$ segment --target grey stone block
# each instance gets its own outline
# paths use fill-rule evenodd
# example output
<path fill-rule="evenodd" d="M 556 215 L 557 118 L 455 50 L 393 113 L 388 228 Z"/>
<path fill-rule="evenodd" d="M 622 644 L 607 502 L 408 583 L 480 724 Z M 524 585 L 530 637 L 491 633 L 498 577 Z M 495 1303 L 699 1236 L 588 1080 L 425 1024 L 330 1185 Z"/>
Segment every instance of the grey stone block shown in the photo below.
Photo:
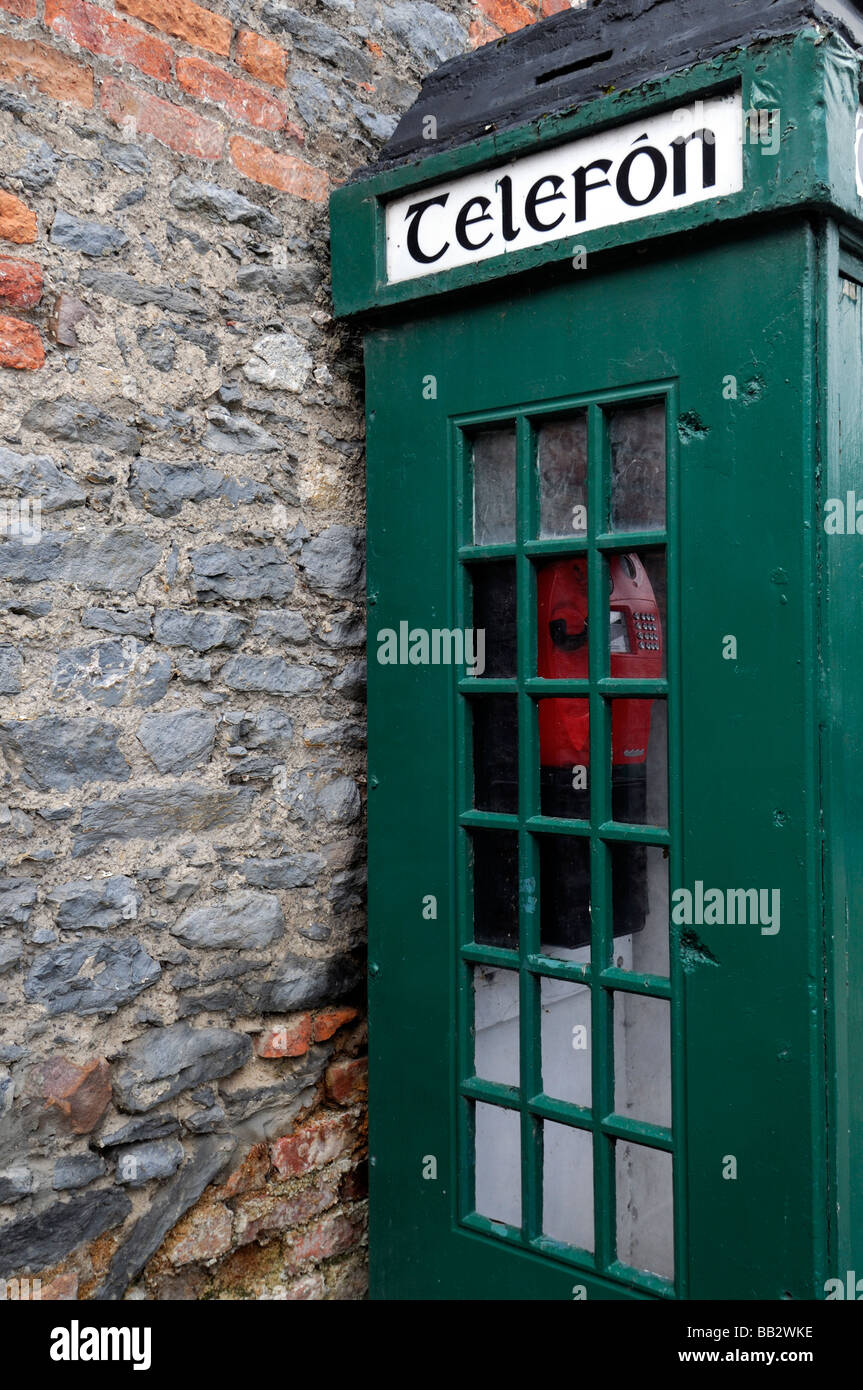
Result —
<path fill-rule="evenodd" d="M 171 203 L 181 211 L 197 212 L 214 222 L 248 226 L 267 235 L 280 236 L 283 229 L 278 219 L 264 208 L 231 189 L 181 176 L 170 185 L 169 195 Z"/>
<path fill-rule="evenodd" d="M 170 658 L 149 648 L 131 636 L 95 644 L 89 647 L 73 648 L 60 653 L 52 675 L 53 690 L 59 695 L 75 694 L 85 700 L 93 700 L 107 707 L 153 705 L 165 696 L 172 673 Z"/>
<path fill-rule="evenodd" d="M 212 788 L 186 782 L 172 785 L 169 795 L 159 788 L 143 788 L 132 790 L 111 801 L 96 801 L 83 808 L 80 819 L 81 834 L 73 846 L 73 855 L 79 855 L 109 840 L 156 839 L 160 837 L 225 827 L 244 820 L 249 813 L 256 794 L 254 790 L 242 788 Z"/>
<path fill-rule="evenodd" d="M 115 453 L 128 454 L 136 453 L 141 446 L 141 436 L 135 429 L 104 409 L 91 403 L 64 396 L 38 401 L 28 410 L 21 422 L 22 428 L 71 443 L 100 447 Z"/>
<path fill-rule="evenodd" d="M 172 934 L 189 947 L 259 949 L 280 937 L 284 931 L 284 920 L 278 898 L 270 894 L 248 890 L 241 890 L 186 911 L 172 928 Z"/>
<path fill-rule="evenodd" d="M 249 600 L 265 598 L 283 600 L 294 589 L 295 579 L 293 567 L 281 550 L 271 545 L 247 550 L 230 548 L 220 544 L 212 544 L 190 553 L 193 587 L 198 598 L 208 602 L 224 598 L 236 600 Z"/>
<path fill-rule="evenodd" d="M 326 861 L 322 855 L 312 852 L 303 852 L 270 859 L 249 858 L 242 863 L 242 872 L 246 882 L 261 888 L 281 890 L 313 885 L 326 866 Z"/>
<path fill-rule="evenodd" d="M 81 506 L 86 500 L 86 492 L 71 475 L 50 458 L 42 455 L 19 453 L 4 447 L 0 447 L 0 486 L 14 492 L 17 497 L 39 498 L 42 512 L 52 512 L 69 506 Z"/>
<path fill-rule="evenodd" d="M 97 1155 L 88 1153 L 60 1158 L 54 1165 L 52 1185 L 54 1190 L 58 1191 L 82 1188 L 104 1175 L 107 1170 L 104 1160 Z"/>
<path fill-rule="evenodd" d="M 141 1187 L 151 1180 L 169 1178 L 179 1167 L 185 1156 L 182 1144 L 176 1139 L 167 1138 L 137 1144 L 128 1148 L 121 1148 L 116 1152 L 115 1169 L 115 1179 L 121 1185 L 133 1188 Z"/>
<path fill-rule="evenodd" d="M 252 1050 L 248 1035 L 215 1028 L 195 1029 L 186 1024 L 176 1024 L 166 1028 L 152 1029 L 130 1044 L 116 1071 L 113 1085 L 115 1102 L 120 1109 L 133 1113 L 143 1113 L 193 1087 L 213 1079 L 231 1074 L 249 1060 Z"/>
<path fill-rule="evenodd" d="M 202 711 L 189 708 L 162 714 L 147 715 L 142 719 L 137 731 L 137 738 L 160 773 L 178 774 L 208 761 L 212 753 L 216 728 L 216 720 Z"/>
<path fill-rule="evenodd" d="M 134 503 L 157 517 L 173 517 L 180 513 L 185 502 L 199 503 L 216 497 L 235 505 L 251 502 L 269 494 L 261 485 L 247 480 L 235 480 L 214 469 L 192 464 L 176 464 L 141 458 L 133 465 L 129 490 L 130 497 Z"/>
<path fill-rule="evenodd" d="M 234 656 L 224 663 L 219 674 L 220 680 L 232 690 L 243 692 L 258 691 L 271 694 L 292 695 L 307 693 L 320 689 L 322 682 L 322 674 L 313 668 L 302 666 L 289 666 L 282 658 L 257 656 Z"/>
<path fill-rule="evenodd" d="M 111 1014 L 156 982 L 162 970 L 136 939 L 106 940 L 99 938 L 86 938 L 72 945 L 65 945 L 39 954 L 26 977 L 25 995 L 29 1001 L 43 1004 L 50 1015 L 72 1012 L 82 1015 L 101 1013 Z"/>
<path fill-rule="evenodd" d="M 81 1244 L 92 1241 L 123 1222 L 131 1211 L 131 1202 L 125 1193 L 114 1190 L 91 1192 L 65 1202 L 55 1203 L 37 1215 L 24 1217 L 0 1230 L 0 1277 L 37 1272 L 56 1263 Z"/>
<path fill-rule="evenodd" d="M 104 879 L 70 881 L 51 889 L 46 896 L 46 903 L 57 908 L 56 925 L 60 930 L 109 929 L 136 917 L 140 899 L 134 880 L 126 876 L 119 875 Z"/>
<path fill-rule="evenodd" d="M 337 525 L 327 529 L 304 546 L 299 562 L 307 583 L 316 592 L 335 597 L 358 597 L 364 580 L 364 550 L 362 536 L 358 528 Z"/>
<path fill-rule="evenodd" d="M 128 236 L 121 229 L 100 223 L 83 220 L 59 208 L 55 214 L 49 238 L 52 244 L 93 257 L 99 257 L 112 254 L 128 244 Z"/>
<path fill-rule="evenodd" d="M 44 715 L 28 720 L 0 720 L 0 750 L 27 785 L 42 790 L 63 790 L 99 781 L 126 781 L 131 771 L 117 744 L 119 729 L 101 720 L 88 717 L 66 719 L 51 715 Z"/>
<path fill-rule="evenodd" d="M 201 653 L 220 647 L 235 648 L 241 643 L 248 630 L 248 620 L 236 615 L 218 612 L 171 610 L 162 610 L 156 614 L 154 627 L 155 639 L 164 646 L 184 646 Z"/>

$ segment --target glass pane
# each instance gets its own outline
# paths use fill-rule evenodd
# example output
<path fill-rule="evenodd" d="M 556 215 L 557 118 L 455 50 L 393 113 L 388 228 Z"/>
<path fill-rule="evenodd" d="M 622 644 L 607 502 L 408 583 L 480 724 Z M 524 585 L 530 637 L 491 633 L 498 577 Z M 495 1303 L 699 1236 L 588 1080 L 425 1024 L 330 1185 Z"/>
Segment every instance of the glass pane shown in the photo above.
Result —
<path fill-rule="evenodd" d="M 476 1211 L 487 1218 L 517 1227 L 521 1227 L 521 1167 L 520 1112 L 478 1102 L 475 1107 L 475 1199 Z"/>
<path fill-rule="evenodd" d="M 617 699 L 612 702 L 612 813 L 615 820 L 622 823 L 668 827 L 667 706 L 664 700 L 643 699 Z"/>
<path fill-rule="evenodd" d="M 588 612 L 587 561 L 583 555 L 553 560 L 537 567 L 537 675 L 544 679 L 586 679 L 588 675 Z"/>
<path fill-rule="evenodd" d="M 474 802 L 476 809 L 500 813 L 518 814 L 518 731 L 517 696 L 492 695 L 470 700 L 473 728 L 474 789 Z"/>
<path fill-rule="evenodd" d="M 589 701 L 584 699 L 553 698 L 538 701 L 541 771 L 541 811 L 543 815 L 568 819 L 588 820 L 590 815 L 589 770 Z"/>
<path fill-rule="evenodd" d="M 591 1106 L 591 996 L 589 987 L 568 981 L 541 978 L 541 993 L 542 1086 L 544 1093 L 550 1097 L 587 1108 Z"/>
<path fill-rule="evenodd" d="M 518 832 L 500 831 L 475 831 L 470 834 L 472 853 L 474 897 L 474 940 L 478 944 L 516 949 L 518 941 Z"/>
<path fill-rule="evenodd" d="M 473 973 L 474 1001 L 475 1075 L 484 1080 L 518 1087 L 520 1074 L 519 1053 L 519 991 L 520 979 L 518 971 L 504 970 L 486 966 L 476 966 Z"/>
<path fill-rule="evenodd" d="M 548 1236 L 592 1253 L 594 1248 L 592 1136 L 589 1132 L 547 1121 L 543 1125 L 543 1232 Z"/>
<path fill-rule="evenodd" d="M 514 560 L 473 566 L 470 570 L 473 593 L 473 629 L 484 634 L 484 639 L 473 648 L 477 654 L 484 656 L 483 670 L 477 669 L 476 674 L 488 678 L 514 678 L 517 673 L 516 585 L 516 568 Z"/>
<path fill-rule="evenodd" d="M 616 554 L 608 560 L 610 600 L 610 673 L 613 678 L 656 679 L 665 676 L 666 586 L 665 553 L 661 550 Z"/>
<path fill-rule="evenodd" d="M 474 518 L 474 542 L 478 545 L 514 543 L 516 531 L 516 437 L 514 425 L 501 429 L 488 430 L 477 435 L 473 441 Z"/>
<path fill-rule="evenodd" d="M 540 487 L 540 538 L 553 538 L 585 535 L 587 528 L 587 417 L 584 411 L 568 420 L 551 422 L 540 426 L 537 435 L 537 463 Z"/>
<path fill-rule="evenodd" d="M 670 1005 L 668 1000 L 616 991 L 614 997 L 615 1113 L 637 1121 L 671 1127 L 671 1066 Z"/>
<path fill-rule="evenodd" d="M 618 1141 L 616 1145 L 617 1258 L 631 1267 L 672 1279 L 674 1274 L 673 1229 L 673 1160 L 670 1153 Z"/>
<path fill-rule="evenodd" d="M 553 957 L 587 962 L 589 958 L 590 926 L 590 839 L 577 836 L 544 834 L 537 836 L 540 860 L 541 946 L 543 952 Z"/>
<path fill-rule="evenodd" d="M 612 860 L 612 890 L 614 933 L 614 964 L 621 969 L 667 977 L 669 973 L 669 861 L 667 847 L 630 844 L 612 844 L 611 848 Z"/>
<path fill-rule="evenodd" d="M 611 514 L 612 530 L 629 531 L 666 528 L 666 420 L 664 403 L 618 408 L 609 414 L 609 439 L 611 459 Z"/>

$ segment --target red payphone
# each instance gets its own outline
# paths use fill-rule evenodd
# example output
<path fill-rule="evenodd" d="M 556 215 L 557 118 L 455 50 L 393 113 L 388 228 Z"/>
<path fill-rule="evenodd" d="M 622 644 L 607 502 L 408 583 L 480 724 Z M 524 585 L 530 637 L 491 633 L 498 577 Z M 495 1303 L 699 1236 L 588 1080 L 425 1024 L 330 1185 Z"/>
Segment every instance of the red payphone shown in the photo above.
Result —
<path fill-rule="evenodd" d="M 538 571 L 538 676 L 548 679 L 585 679 L 588 674 L 588 615 L 586 558 L 579 556 L 552 561 Z M 539 702 L 542 814 L 571 819 L 590 819 L 589 701 L 585 698 L 550 698 Z M 610 558 L 610 676 L 618 678 L 659 678 L 663 668 L 663 635 L 658 602 L 645 567 L 635 553 L 624 553 Z M 541 896 L 543 941 L 573 949 L 590 940 L 589 903 L 589 847 L 586 839 L 567 836 L 541 837 Z M 617 821 L 645 823 L 647 802 L 647 760 L 653 701 L 643 698 L 614 700 L 612 714 L 612 816 Z M 626 846 L 613 855 L 612 880 L 615 937 L 637 932 L 644 926 L 646 902 L 646 853 L 643 846 Z"/>

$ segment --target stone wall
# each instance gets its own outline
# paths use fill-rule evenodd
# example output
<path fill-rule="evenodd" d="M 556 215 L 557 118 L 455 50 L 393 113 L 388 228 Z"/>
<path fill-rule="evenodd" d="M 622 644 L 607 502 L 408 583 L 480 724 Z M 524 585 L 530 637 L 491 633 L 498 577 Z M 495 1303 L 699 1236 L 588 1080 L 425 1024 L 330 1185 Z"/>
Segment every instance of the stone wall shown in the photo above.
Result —
<path fill-rule="evenodd" d="M 410 0 L 210 0 L 0 0 L 0 1280 L 39 1279 L 43 1298 L 362 1298 L 364 1287 L 364 688 L 362 380 L 357 342 L 330 318 L 327 192 L 372 156 L 437 63 L 566 5 Z"/>

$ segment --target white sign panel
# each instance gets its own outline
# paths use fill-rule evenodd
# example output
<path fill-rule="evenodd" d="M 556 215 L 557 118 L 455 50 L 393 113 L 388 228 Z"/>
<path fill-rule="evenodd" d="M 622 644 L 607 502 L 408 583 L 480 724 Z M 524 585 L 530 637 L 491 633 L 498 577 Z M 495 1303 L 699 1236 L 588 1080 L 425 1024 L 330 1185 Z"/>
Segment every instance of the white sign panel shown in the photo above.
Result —
<path fill-rule="evenodd" d="M 585 137 L 516 160 L 507 165 L 469 175 L 395 199 L 386 209 L 387 276 L 391 285 L 550 242 L 736 193 L 743 189 L 743 111 L 740 91 Z"/>

